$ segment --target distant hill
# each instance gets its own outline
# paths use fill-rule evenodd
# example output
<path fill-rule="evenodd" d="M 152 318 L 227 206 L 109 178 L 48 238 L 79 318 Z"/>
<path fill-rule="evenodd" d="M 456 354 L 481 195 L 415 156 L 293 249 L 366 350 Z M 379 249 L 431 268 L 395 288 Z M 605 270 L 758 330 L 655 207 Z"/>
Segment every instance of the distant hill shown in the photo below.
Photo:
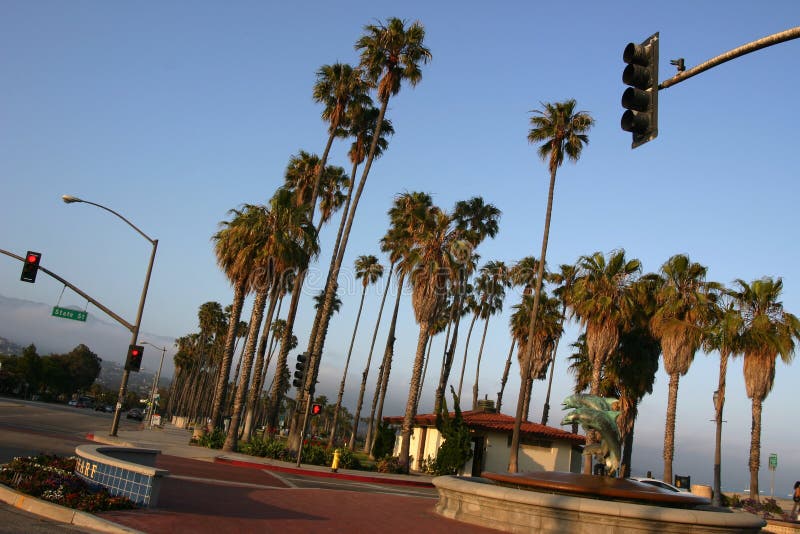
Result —
<path fill-rule="evenodd" d="M 9 354 L 20 354 L 23 347 L 34 344 L 38 354 L 67 353 L 79 344 L 85 344 L 105 362 L 124 363 L 130 339 L 130 332 L 120 325 L 104 321 L 90 313 L 85 323 L 51 316 L 52 306 L 41 303 L 7 297 L 0 294 L 0 354 L 8 351 L 2 343 L 7 343 L 13 350 Z M 171 377 L 174 371 L 173 356 L 175 351 L 173 338 L 142 332 L 138 338 L 167 348 L 161 376 Z M 150 346 L 145 346 L 143 369 L 153 374 L 157 371 L 162 352 Z"/>
<path fill-rule="evenodd" d="M 0 336 L 0 354 L 10 355 L 14 355 L 18 356 L 22 354 L 23 347 L 12 342 Z"/>

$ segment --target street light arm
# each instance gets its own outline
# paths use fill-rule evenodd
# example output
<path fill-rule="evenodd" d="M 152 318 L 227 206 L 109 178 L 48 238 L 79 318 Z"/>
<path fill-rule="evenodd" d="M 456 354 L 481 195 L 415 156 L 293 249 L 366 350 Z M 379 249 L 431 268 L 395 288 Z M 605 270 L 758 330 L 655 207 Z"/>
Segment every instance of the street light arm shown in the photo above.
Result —
<path fill-rule="evenodd" d="M 62 198 L 65 203 L 86 203 L 98 207 L 111 213 L 121 219 L 152 244 L 155 244 L 155 240 L 151 238 L 125 217 L 114 210 L 100 204 L 70 196 L 71 195 L 63 195 Z"/>

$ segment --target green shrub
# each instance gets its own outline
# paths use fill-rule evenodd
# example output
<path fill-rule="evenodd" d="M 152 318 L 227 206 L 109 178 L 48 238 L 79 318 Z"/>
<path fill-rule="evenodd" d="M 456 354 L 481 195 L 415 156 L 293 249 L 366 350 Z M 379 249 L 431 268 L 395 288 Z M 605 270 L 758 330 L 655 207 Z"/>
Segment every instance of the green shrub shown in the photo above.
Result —
<path fill-rule="evenodd" d="M 301 458 L 301 462 L 304 463 L 314 465 L 328 465 L 328 454 L 326 448 L 316 445 L 304 445 L 302 449 Z"/>
<path fill-rule="evenodd" d="M 376 464 L 377 471 L 381 473 L 386 473 L 401 474 L 405 473 L 405 469 L 400 463 L 399 457 L 386 456 L 378 460 Z"/>
<path fill-rule="evenodd" d="M 225 433 L 220 429 L 215 429 L 210 433 L 205 434 L 198 439 L 198 445 L 204 447 L 215 449 L 221 449 L 224 444 L 226 437 Z"/>
<path fill-rule="evenodd" d="M 339 460 L 339 468 L 348 469 L 360 469 L 362 468 L 361 464 L 359 460 L 353 452 L 346 448 L 338 449 L 340 455 Z M 332 464 L 332 460 L 333 452 L 330 452 L 330 460 L 327 464 Z"/>
<path fill-rule="evenodd" d="M 270 438 L 264 439 L 257 437 L 253 437 L 250 441 L 239 444 L 239 452 L 253 456 L 263 457 L 275 459 L 282 459 L 284 448 L 284 441 Z"/>
<path fill-rule="evenodd" d="M 372 457 L 380 459 L 389 456 L 393 453 L 395 442 L 395 429 L 383 422 L 380 422 L 375 430 L 376 434 L 372 450 Z"/>
<path fill-rule="evenodd" d="M 440 413 L 436 414 L 436 424 L 437 428 L 445 440 L 439 448 L 433 466 L 434 473 L 438 475 L 452 475 L 457 473 L 472 456 L 471 443 L 469 429 L 463 420 L 459 403 L 459 399 L 451 385 L 451 391 L 454 401 L 454 417 L 450 419 L 445 399 L 442 399 L 442 405 Z"/>

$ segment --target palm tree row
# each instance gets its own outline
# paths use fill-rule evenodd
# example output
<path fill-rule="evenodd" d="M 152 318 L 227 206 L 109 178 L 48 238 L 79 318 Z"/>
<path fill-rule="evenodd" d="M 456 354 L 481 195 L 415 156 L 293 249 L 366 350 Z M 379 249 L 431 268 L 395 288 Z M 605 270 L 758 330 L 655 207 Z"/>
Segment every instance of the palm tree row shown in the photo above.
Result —
<path fill-rule="evenodd" d="M 556 312 L 557 302 L 584 326 L 569 368 L 576 377 L 575 392 L 586 391 L 596 395 L 618 397 L 620 401 L 618 423 L 624 444 L 623 475 L 629 473 L 633 431 L 639 401 L 652 390 L 659 354 L 663 354 L 664 369 L 670 377 L 664 436 L 664 481 L 671 481 L 679 379 L 688 372 L 697 349 L 720 353 L 720 369 L 716 400 L 717 419 L 721 420 L 725 396 L 725 376 L 729 357 L 743 354 L 746 391 L 752 402 L 752 426 L 750 464 L 752 497 L 757 498 L 760 457 L 761 405 L 772 387 L 777 356 L 788 364 L 792 359 L 795 341 L 800 338 L 800 323 L 795 316 L 785 311 L 779 299 L 783 280 L 766 277 L 748 283 L 738 278 L 731 289 L 706 279 L 707 268 L 680 254 L 670 257 L 656 273 L 640 275 L 640 261 L 626 258 L 624 250 L 605 255 L 598 252 L 580 258 L 574 267 L 561 266 L 562 273 L 573 273 L 567 277 L 543 272 L 544 281 L 554 284 L 558 299 L 550 298 L 546 290 L 542 290 L 534 344 L 529 342 L 524 326 L 530 320 L 530 296 L 523 290 L 523 302 L 516 306 L 511 318 L 512 338 L 519 348 L 520 367 L 528 381 L 544 378 L 546 366 L 552 359 L 554 343 L 561 334 L 560 326 L 566 314 Z M 521 396 L 523 413 L 530 409 L 528 392 Z M 521 361 L 526 353 L 532 357 L 530 362 Z M 530 260 L 523 260 L 518 265 L 530 264 Z M 714 479 L 719 480 L 718 465 Z"/>

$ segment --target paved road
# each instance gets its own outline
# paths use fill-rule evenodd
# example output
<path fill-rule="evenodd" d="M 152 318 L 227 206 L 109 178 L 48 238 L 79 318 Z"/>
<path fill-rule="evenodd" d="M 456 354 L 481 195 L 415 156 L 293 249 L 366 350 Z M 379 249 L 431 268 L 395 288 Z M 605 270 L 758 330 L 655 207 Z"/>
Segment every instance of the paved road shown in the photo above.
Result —
<path fill-rule="evenodd" d="M 84 532 L 88 532 L 86 530 L 50 520 L 18 509 L 0 502 L 0 534 L 18 534 L 22 533 L 29 534 L 71 533 Z"/>
<path fill-rule="evenodd" d="M 158 465 L 169 470 L 171 475 L 163 481 L 157 509 L 99 513 L 102 518 L 149 533 L 206 532 L 217 534 L 225 532 L 283 532 L 287 533 L 328 532 L 377 532 L 384 534 L 417 532 L 434 533 L 488 533 L 494 531 L 445 519 L 435 514 L 436 493 L 432 488 L 394 485 L 390 482 L 322 478 L 309 471 L 302 473 L 275 471 L 259 465 L 239 466 L 211 461 L 220 452 L 188 446 L 188 435 L 183 431 L 139 431 L 137 424 L 124 420 L 119 432 L 124 440 L 166 451 L 158 459 Z M 70 455 L 77 444 L 86 443 L 85 435 L 93 432 L 98 437 L 110 425 L 111 415 L 81 409 L 37 403 L 28 403 L 0 398 L 0 457 L 42 451 Z M 14 528 L 8 532 L 75 532 L 68 527 L 51 528 L 34 520 L 21 528 Z M 233 458 L 245 464 L 248 457 L 233 454 Z M 5 511 L 17 512 L 0 507 L 0 524 Z"/>

